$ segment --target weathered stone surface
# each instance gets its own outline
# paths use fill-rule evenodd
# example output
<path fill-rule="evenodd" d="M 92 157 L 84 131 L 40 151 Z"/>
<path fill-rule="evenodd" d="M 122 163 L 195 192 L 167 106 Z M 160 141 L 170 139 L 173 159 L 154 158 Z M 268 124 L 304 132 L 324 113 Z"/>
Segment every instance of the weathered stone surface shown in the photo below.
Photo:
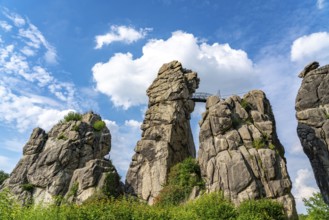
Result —
<path fill-rule="evenodd" d="M 296 98 L 296 116 L 298 123 L 297 132 L 302 146 L 305 153 L 308 157 L 311 163 L 317 184 L 326 203 L 329 204 L 329 134 L 329 89 L 329 65 L 318 68 L 319 64 L 315 61 L 313 67 L 309 70 L 307 74 L 304 74 L 302 83 Z M 310 64 L 305 69 L 309 68 Z"/>
<path fill-rule="evenodd" d="M 81 202 L 88 198 L 96 189 L 100 189 L 104 182 L 104 176 L 111 172 L 118 175 L 115 169 L 108 160 L 103 157 L 108 154 L 110 150 L 111 135 L 109 130 L 105 127 L 100 131 L 96 131 L 92 126 L 97 120 L 101 120 L 100 116 L 92 113 L 83 114 L 81 121 L 77 121 L 61 122 L 57 124 L 47 133 L 40 128 L 34 129 L 30 138 L 23 149 L 23 156 L 11 174 L 2 187 L 8 187 L 17 198 L 24 204 L 33 199 L 35 203 L 43 203 L 52 202 L 55 196 L 64 196 L 69 194 L 73 185 L 78 184 L 75 201 Z M 29 189 L 25 188 L 29 185 Z"/>
<path fill-rule="evenodd" d="M 160 69 L 157 77 L 148 89 L 147 94 L 149 97 L 149 107 L 145 114 L 145 118 L 141 127 L 142 131 L 142 137 L 135 148 L 135 154 L 132 159 L 126 178 L 126 191 L 131 194 L 135 195 L 151 204 L 162 188 L 166 181 L 169 170 L 172 166 L 190 156 L 195 157 L 195 148 L 189 121 L 190 115 L 194 108 L 194 102 L 189 99 L 190 97 L 198 87 L 199 81 L 195 72 L 184 69 L 179 61 L 173 61 L 163 65 Z"/>
<path fill-rule="evenodd" d="M 206 181 L 206 187 L 208 192 L 221 190 L 227 198 L 236 204 L 240 204 L 244 200 L 250 199 L 269 198 L 277 200 L 283 204 L 286 212 L 290 219 L 297 219 L 294 199 L 290 191 L 292 186 L 287 170 L 284 155 L 284 149 L 279 140 L 276 133 L 275 122 L 270 104 L 263 92 L 258 90 L 254 90 L 244 95 L 243 99 L 237 96 L 233 96 L 217 102 L 210 101 L 214 104 L 207 108 L 203 118 L 200 122 L 200 143 L 198 155 L 198 159 L 203 177 Z"/>

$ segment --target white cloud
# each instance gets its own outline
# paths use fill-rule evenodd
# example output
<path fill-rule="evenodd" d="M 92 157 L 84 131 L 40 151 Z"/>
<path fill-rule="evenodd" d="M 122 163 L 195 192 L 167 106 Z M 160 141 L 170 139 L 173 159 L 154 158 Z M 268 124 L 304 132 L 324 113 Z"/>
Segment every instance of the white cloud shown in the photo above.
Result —
<path fill-rule="evenodd" d="M 136 128 L 139 129 L 142 123 L 143 122 L 141 122 L 134 120 L 130 119 L 132 120 L 126 120 L 125 122 L 125 126 L 128 126 L 132 128 Z"/>
<path fill-rule="evenodd" d="M 174 60 L 178 60 L 182 63 L 184 67 L 196 71 L 201 79 L 200 87 L 200 91 L 216 93 L 218 89 L 227 93 L 235 93 L 248 90 L 257 82 L 257 78 L 253 73 L 253 64 L 244 51 L 232 49 L 228 44 L 221 44 L 215 43 L 211 45 L 206 43 L 199 43 L 197 38 L 191 34 L 180 31 L 172 33 L 171 37 L 166 40 L 160 39 L 154 39 L 149 41 L 142 49 L 143 53 L 141 57 L 134 59 L 131 53 L 118 53 L 111 57 L 108 62 L 95 64 L 92 70 L 97 90 L 109 96 L 114 105 L 122 107 L 126 109 L 133 106 L 147 103 L 146 90 L 155 78 L 158 71 L 162 64 Z"/>
<path fill-rule="evenodd" d="M 19 33 L 18 35 L 28 41 L 25 42 L 28 47 L 38 49 L 42 46 L 46 49 L 44 56 L 45 61 L 50 64 L 56 64 L 57 62 L 57 56 L 56 49 L 47 41 L 43 35 L 38 29 L 36 26 L 28 22 L 28 27 L 26 28 L 21 28 L 19 29 Z"/>
<path fill-rule="evenodd" d="M 103 47 L 104 45 L 108 45 L 114 42 L 123 42 L 127 44 L 130 44 L 144 38 L 151 29 L 148 28 L 142 29 L 137 30 L 131 27 L 123 26 L 119 26 L 113 25 L 110 32 L 103 35 L 97 35 L 95 38 L 96 44 L 95 49 L 99 49 Z"/>
<path fill-rule="evenodd" d="M 108 120 L 109 119 L 104 119 L 107 126 L 110 130 L 112 138 L 112 148 L 110 154 L 109 154 L 116 168 L 122 177 L 122 180 L 124 180 L 127 171 L 132 157 L 134 153 L 134 148 L 141 135 L 141 131 L 138 126 L 140 122 L 133 120 L 129 120 L 125 121 L 125 123 L 121 125 L 114 121 Z"/>
<path fill-rule="evenodd" d="M 1 168 L 0 170 L 2 170 L 7 173 L 10 173 L 13 169 L 16 166 L 14 165 L 16 164 L 12 163 L 12 159 L 9 158 L 4 156 L 0 155 L 0 160 Z"/>
<path fill-rule="evenodd" d="M 319 192 L 318 188 L 312 187 L 313 184 L 314 186 L 314 176 L 313 174 L 310 170 L 306 169 L 301 169 L 297 171 L 297 176 L 293 183 L 294 189 L 294 195 L 296 202 L 297 207 L 303 207 L 303 203 L 302 199 L 311 197 L 313 193 L 318 192 Z M 305 212 L 305 206 L 303 211 L 302 209 L 302 212 Z"/>
<path fill-rule="evenodd" d="M 25 25 L 26 22 L 24 18 L 18 14 L 10 11 L 6 8 L 2 8 L 2 13 L 9 19 L 13 22 L 16 27 L 20 27 Z"/>
<path fill-rule="evenodd" d="M 12 28 L 11 24 L 10 26 L 6 21 L 0 21 L 0 26 L 4 31 L 9 32 Z"/>
<path fill-rule="evenodd" d="M 22 150 L 25 144 L 25 142 L 19 139 L 15 138 L 16 139 L 5 140 L 3 144 L 5 149 L 19 153 L 22 153 Z"/>
<path fill-rule="evenodd" d="M 320 10 L 324 8 L 325 4 L 325 0 L 317 0 L 316 4 L 318 9 L 320 9 Z"/>
<path fill-rule="evenodd" d="M 21 132 L 23 132 L 34 127 L 38 126 L 42 128 L 47 130 L 61 119 L 70 111 L 73 109 L 59 110 L 51 108 L 45 103 L 40 103 L 41 100 L 33 97 L 15 95 L 12 91 L 5 87 L 0 85 L 0 121 L 4 122 L 10 126 L 15 127 Z M 47 99 L 42 99 L 43 100 Z"/>
<path fill-rule="evenodd" d="M 296 62 L 300 62 L 305 64 L 315 60 L 320 62 L 321 63 L 319 64 L 328 62 L 329 58 L 329 33 L 327 32 L 319 32 L 315 33 L 311 33 L 313 34 L 303 36 L 295 40 L 292 45 L 291 50 L 291 60 Z"/>

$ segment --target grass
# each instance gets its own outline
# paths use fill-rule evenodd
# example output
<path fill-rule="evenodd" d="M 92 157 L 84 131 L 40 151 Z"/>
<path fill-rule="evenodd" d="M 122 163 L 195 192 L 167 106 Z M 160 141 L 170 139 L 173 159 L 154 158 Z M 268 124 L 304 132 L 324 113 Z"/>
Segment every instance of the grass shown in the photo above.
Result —
<path fill-rule="evenodd" d="M 80 121 L 82 119 L 82 115 L 78 113 L 74 112 L 69 112 L 65 117 L 64 115 L 64 120 L 65 122 L 74 121 Z"/>
<path fill-rule="evenodd" d="M 8 191 L 2 191 L 0 194 L 0 219 L 5 220 L 14 219 L 25 220 L 29 220 L 33 219 L 38 220 L 63 220 L 72 219 L 101 220 L 184 220 L 212 220 L 221 219 L 234 220 L 275 219 L 280 220 L 285 218 L 283 211 L 283 206 L 276 202 L 269 200 L 247 201 L 242 203 L 240 207 L 236 207 L 230 202 L 223 197 L 222 193 L 218 192 L 204 195 L 199 199 L 175 206 L 148 206 L 145 202 L 141 202 L 134 198 L 126 197 L 93 200 L 81 205 L 73 204 L 74 203 L 60 205 L 54 204 L 46 206 L 33 205 L 30 207 L 22 207 L 13 199 Z"/>
<path fill-rule="evenodd" d="M 93 127 L 96 131 L 100 131 L 104 129 L 106 125 L 104 121 L 100 120 L 96 121 L 93 125 Z"/>

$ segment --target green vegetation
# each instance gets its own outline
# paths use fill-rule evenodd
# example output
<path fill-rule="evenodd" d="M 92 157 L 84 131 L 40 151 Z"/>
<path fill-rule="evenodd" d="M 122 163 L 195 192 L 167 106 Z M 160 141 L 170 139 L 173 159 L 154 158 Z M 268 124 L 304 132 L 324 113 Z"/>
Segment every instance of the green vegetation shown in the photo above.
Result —
<path fill-rule="evenodd" d="M 68 138 L 62 133 L 56 138 L 59 140 L 67 140 Z"/>
<path fill-rule="evenodd" d="M 25 183 L 27 184 L 22 184 L 21 186 L 24 191 L 27 191 L 32 192 L 34 188 L 34 185 L 29 183 Z"/>
<path fill-rule="evenodd" d="M 168 177 L 167 183 L 156 198 L 155 200 L 157 205 L 177 205 L 185 201 L 188 197 L 192 191 L 193 187 L 197 186 L 204 189 L 204 183 L 201 177 L 201 173 L 200 168 L 196 160 L 192 158 L 187 158 L 182 162 L 177 164 L 171 168 Z"/>
<path fill-rule="evenodd" d="M 64 115 L 64 120 L 65 122 L 74 121 L 80 121 L 82 117 L 82 115 L 78 113 L 74 112 L 69 112 L 65 117 Z"/>
<path fill-rule="evenodd" d="M 252 144 L 254 148 L 258 149 L 256 150 L 263 148 L 267 147 L 266 146 L 265 140 L 262 138 L 257 139 L 253 140 Z"/>
<path fill-rule="evenodd" d="M 252 111 L 252 108 L 250 104 L 251 103 L 249 103 L 244 99 L 242 99 L 240 105 L 241 103 L 241 107 L 244 108 L 248 113 L 251 109 Z"/>
<path fill-rule="evenodd" d="M 96 121 L 93 125 L 93 127 L 96 131 L 100 131 L 103 130 L 103 129 L 106 125 L 104 121 L 100 120 Z"/>
<path fill-rule="evenodd" d="M 329 218 L 329 206 L 324 202 L 322 197 L 320 193 L 314 193 L 313 196 L 308 199 L 303 199 L 303 201 L 308 213 L 307 215 L 302 215 L 300 219 L 311 220 L 328 220 Z"/>
<path fill-rule="evenodd" d="M 80 126 L 78 125 L 74 125 L 72 129 L 74 131 L 79 131 Z"/>
<path fill-rule="evenodd" d="M 120 181 L 120 176 L 115 172 L 111 172 L 107 174 L 105 179 L 103 189 L 102 187 L 102 192 L 105 196 L 109 197 L 118 198 L 122 193 Z"/>
<path fill-rule="evenodd" d="M 5 220 L 13 219 L 26 220 L 34 219 L 51 220 L 55 219 L 57 220 L 68 219 L 105 220 L 153 220 L 212 220 L 222 219 L 233 220 L 275 219 L 279 220 L 284 219 L 283 210 L 282 206 L 275 202 L 267 200 L 250 201 L 242 203 L 240 207 L 236 208 L 233 204 L 223 198 L 221 193 L 216 193 L 206 194 L 196 200 L 188 202 L 184 204 L 167 206 L 150 206 L 133 198 L 122 197 L 117 199 L 112 198 L 95 200 L 79 205 L 66 203 L 59 206 L 55 204 L 47 206 L 41 206 L 21 207 L 16 201 L 12 199 L 10 195 L 6 190 L 0 193 L 0 219 Z"/>
<path fill-rule="evenodd" d="M 271 200 L 268 200 L 264 199 L 262 200 L 254 200 L 246 201 L 241 204 L 238 209 L 239 213 L 237 220 L 274 220 L 272 219 L 279 220 L 285 220 L 286 218 L 283 207 L 284 206 L 280 204 Z"/>
<path fill-rule="evenodd" d="M 0 186 L 8 177 L 9 179 L 9 174 L 6 173 L 2 170 L 0 170 Z"/>

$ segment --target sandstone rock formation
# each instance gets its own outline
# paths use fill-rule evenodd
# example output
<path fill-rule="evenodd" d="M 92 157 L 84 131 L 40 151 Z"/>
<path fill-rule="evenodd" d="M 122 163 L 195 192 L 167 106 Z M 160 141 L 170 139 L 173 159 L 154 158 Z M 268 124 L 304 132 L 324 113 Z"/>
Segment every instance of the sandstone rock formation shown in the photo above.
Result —
<path fill-rule="evenodd" d="M 47 133 L 40 128 L 34 129 L 30 138 L 23 149 L 23 156 L 16 166 L 9 178 L 3 183 L 2 188 L 8 187 L 13 194 L 24 204 L 33 201 L 37 204 L 51 202 L 58 196 L 62 196 L 80 203 L 92 195 L 103 186 L 107 174 L 119 175 L 110 161 L 103 158 L 110 152 L 110 146 L 111 136 L 109 130 L 105 127 L 100 130 L 96 130 L 93 126 L 95 122 L 101 120 L 100 116 L 92 113 L 82 115 L 81 120 L 75 121 L 61 122 L 56 125 Z"/>
<path fill-rule="evenodd" d="M 304 151 L 311 163 L 317 184 L 326 203 L 329 204 L 329 119 L 329 65 L 317 68 L 320 65 L 316 62 L 312 63 L 316 63 L 315 67 L 306 74 L 302 74 L 303 80 L 296 99 L 296 116 L 298 123 L 297 132 Z"/>
<path fill-rule="evenodd" d="M 297 219 L 294 199 L 291 193 L 291 189 L 292 185 L 286 167 L 286 161 L 284 155 L 284 149 L 277 136 L 274 118 L 270 104 L 263 92 L 258 90 L 254 90 L 244 95 L 242 99 L 235 95 L 224 100 L 214 96 L 208 97 L 206 105 L 206 111 L 202 115 L 202 119 L 199 123 L 200 127 L 200 143 L 198 157 L 202 175 L 206 182 L 206 187 L 208 192 L 218 191 L 221 190 L 225 197 L 229 198 L 233 203 L 238 204 L 244 200 L 252 199 L 267 198 L 275 199 L 283 204 L 286 212 L 290 219 Z"/>
<path fill-rule="evenodd" d="M 148 110 L 146 111 L 144 121 L 141 127 L 142 131 L 142 137 L 135 148 L 135 154 L 132 159 L 126 178 L 126 191 L 131 194 L 135 195 L 151 204 L 162 188 L 166 181 L 169 169 L 174 165 L 188 157 L 195 157 L 195 148 L 189 121 L 190 117 L 190 113 L 194 110 L 194 102 L 189 99 L 192 94 L 198 88 L 199 80 L 196 73 L 189 70 L 184 69 L 179 61 L 173 61 L 162 66 L 159 71 L 157 77 L 147 91 L 149 98 Z"/>

